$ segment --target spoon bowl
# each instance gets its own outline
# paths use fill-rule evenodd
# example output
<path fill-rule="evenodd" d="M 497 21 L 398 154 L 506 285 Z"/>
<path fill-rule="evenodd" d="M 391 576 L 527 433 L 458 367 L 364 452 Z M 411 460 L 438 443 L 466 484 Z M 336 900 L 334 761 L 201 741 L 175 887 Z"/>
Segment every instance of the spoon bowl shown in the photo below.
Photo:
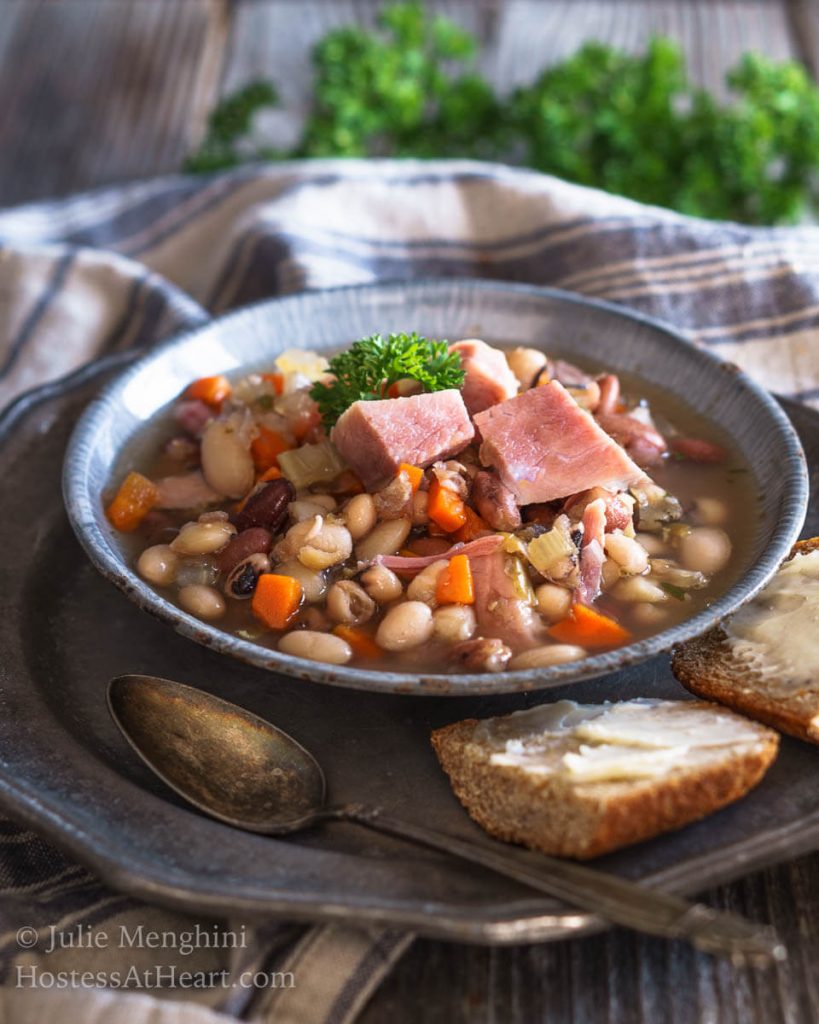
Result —
<path fill-rule="evenodd" d="M 108 704 L 112 717 L 137 754 L 169 786 L 198 809 L 237 828 L 268 834 L 285 833 L 306 825 L 305 819 L 324 806 L 326 787 L 324 773 L 315 758 L 293 738 L 253 713 L 192 687 L 155 677 L 135 674 L 115 677 L 108 687 Z"/>

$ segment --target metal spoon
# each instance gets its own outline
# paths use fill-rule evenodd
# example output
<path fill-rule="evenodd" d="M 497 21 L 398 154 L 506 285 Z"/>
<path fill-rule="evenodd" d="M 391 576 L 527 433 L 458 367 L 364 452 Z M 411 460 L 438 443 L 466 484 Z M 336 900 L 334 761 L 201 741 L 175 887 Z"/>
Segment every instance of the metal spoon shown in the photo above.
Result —
<path fill-rule="evenodd" d="M 359 805 L 325 806 L 325 776 L 313 756 L 286 733 L 244 709 L 189 686 L 151 676 L 125 675 L 114 678 L 108 688 L 108 706 L 117 725 L 142 760 L 172 789 L 203 812 L 237 828 L 269 835 L 287 835 L 327 821 L 351 821 L 382 833 L 416 842 L 480 865 L 619 924 L 649 934 L 685 939 L 707 952 L 758 966 L 786 958 L 786 950 L 771 928 L 561 859 L 528 853 L 488 839 L 480 843 L 434 831 L 414 823 L 397 820 L 376 809 Z"/>

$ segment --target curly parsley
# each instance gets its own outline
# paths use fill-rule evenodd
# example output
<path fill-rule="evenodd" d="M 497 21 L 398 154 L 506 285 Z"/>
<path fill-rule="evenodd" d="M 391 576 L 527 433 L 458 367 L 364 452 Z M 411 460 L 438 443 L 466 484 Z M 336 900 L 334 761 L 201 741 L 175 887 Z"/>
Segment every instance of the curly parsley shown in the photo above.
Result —
<path fill-rule="evenodd" d="M 356 401 L 366 401 L 384 398 L 390 386 L 400 380 L 408 378 L 418 381 L 429 392 L 461 387 L 465 378 L 458 352 L 449 352 L 447 341 L 427 340 L 414 332 L 410 334 L 391 334 L 386 338 L 376 334 L 355 342 L 349 349 L 331 358 L 328 371 L 335 379 L 329 383 L 319 382 L 312 387 L 311 395 L 318 405 L 325 426 L 329 429 L 346 409 Z"/>
<path fill-rule="evenodd" d="M 793 222 L 816 208 L 819 168 L 819 90 L 802 64 L 747 53 L 725 77 L 731 102 L 722 103 L 689 81 L 681 48 L 669 39 L 655 38 L 640 56 L 591 42 L 508 97 L 500 97 L 474 67 L 477 39 L 445 16 L 428 14 L 418 0 L 385 6 L 374 29 L 346 25 L 321 38 L 313 53 L 314 80 L 311 106 L 300 141 L 290 152 L 261 146 L 253 141 L 252 122 L 258 112 L 277 103 L 274 85 L 258 80 L 224 99 L 211 115 L 205 141 L 186 163 L 188 170 L 211 171 L 250 160 L 329 156 L 474 157 L 521 163 L 566 179 L 699 216 L 765 224 Z"/>

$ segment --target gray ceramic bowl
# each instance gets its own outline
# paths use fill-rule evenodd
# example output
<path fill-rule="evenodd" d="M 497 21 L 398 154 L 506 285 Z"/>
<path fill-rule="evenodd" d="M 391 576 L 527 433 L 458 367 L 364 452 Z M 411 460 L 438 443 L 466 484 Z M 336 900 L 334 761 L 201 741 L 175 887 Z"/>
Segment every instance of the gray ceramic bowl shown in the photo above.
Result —
<path fill-rule="evenodd" d="M 117 377 L 88 408 L 73 433 L 64 464 L 64 495 L 71 524 L 96 568 L 141 607 L 174 626 L 181 634 L 246 662 L 292 676 L 348 687 L 397 693 L 451 695 L 542 689 L 610 672 L 669 649 L 671 645 L 703 632 L 754 594 L 768 580 L 799 534 L 806 510 L 808 487 L 804 455 L 794 430 L 774 399 L 732 366 L 696 348 L 665 325 L 610 305 L 544 288 L 468 280 L 440 280 L 346 288 L 302 294 L 245 308 L 160 346 Z M 111 483 L 112 470 L 154 414 L 173 399 L 193 378 L 268 363 L 285 347 L 336 350 L 369 333 L 412 329 L 431 337 L 480 337 L 499 344 L 521 344 L 584 357 L 612 370 L 637 374 L 650 384 L 672 392 L 730 434 L 753 469 L 760 494 L 760 518 L 752 542 L 744 554 L 741 578 L 705 611 L 661 633 L 618 650 L 548 669 L 470 675 L 397 673 L 323 665 L 279 653 L 238 638 L 190 616 L 155 592 L 135 574 L 103 512 L 101 494 Z"/>

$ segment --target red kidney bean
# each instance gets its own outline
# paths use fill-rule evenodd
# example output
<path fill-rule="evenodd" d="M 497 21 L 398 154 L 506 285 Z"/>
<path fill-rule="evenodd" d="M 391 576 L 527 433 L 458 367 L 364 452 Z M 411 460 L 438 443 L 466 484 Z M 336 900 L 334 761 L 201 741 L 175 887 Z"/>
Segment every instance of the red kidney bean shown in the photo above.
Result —
<path fill-rule="evenodd" d="M 235 517 L 235 525 L 240 532 L 253 527 L 262 527 L 272 534 L 276 533 L 286 518 L 289 503 L 295 500 L 296 493 L 292 484 L 283 477 L 268 482 L 246 500 L 243 508 Z"/>
<path fill-rule="evenodd" d="M 253 527 L 238 533 L 216 557 L 215 562 L 220 571 L 227 574 L 248 557 L 255 554 L 268 554 L 272 541 L 272 535 L 268 530 L 258 527 Z"/>

